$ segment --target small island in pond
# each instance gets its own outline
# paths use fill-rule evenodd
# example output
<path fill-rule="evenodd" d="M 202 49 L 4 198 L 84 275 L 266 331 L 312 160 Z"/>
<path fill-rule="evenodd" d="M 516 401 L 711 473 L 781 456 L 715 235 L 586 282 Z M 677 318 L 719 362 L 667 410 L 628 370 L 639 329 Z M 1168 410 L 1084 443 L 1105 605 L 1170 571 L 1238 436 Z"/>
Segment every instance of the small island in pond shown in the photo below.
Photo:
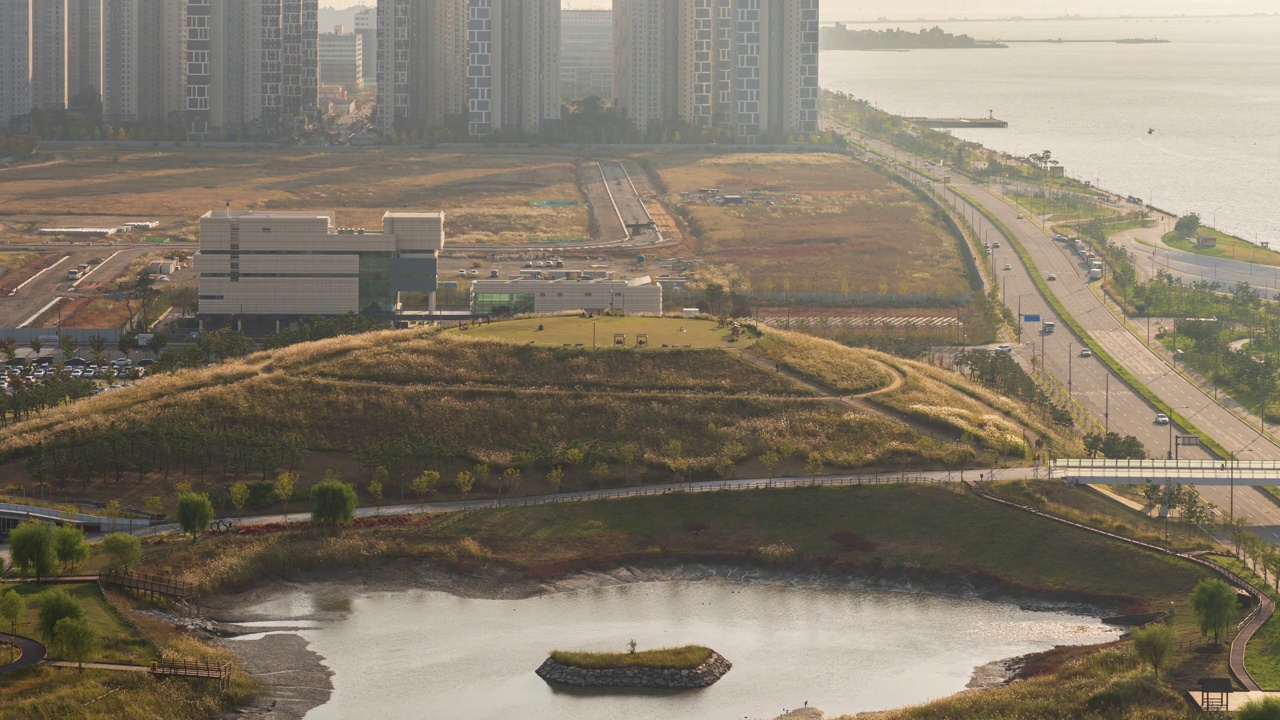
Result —
<path fill-rule="evenodd" d="M 553 651 L 550 656 L 536 671 L 537 675 L 549 683 L 579 687 L 691 689 L 709 686 L 717 681 L 731 669 L 732 664 L 709 647 L 692 646 L 626 653 L 602 653 Z"/>
<path fill-rule="evenodd" d="M 948 33 L 936 26 L 931 29 L 922 29 L 918 32 L 911 32 L 898 29 L 876 30 L 853 30 L 842 24 L 821 28 L 820 44 L 823 50 L 902 50 L 925 49 L 1000 49 L 1009 47 L 999 42 L 981 41 L 966 35 L 956 35 Z"/>

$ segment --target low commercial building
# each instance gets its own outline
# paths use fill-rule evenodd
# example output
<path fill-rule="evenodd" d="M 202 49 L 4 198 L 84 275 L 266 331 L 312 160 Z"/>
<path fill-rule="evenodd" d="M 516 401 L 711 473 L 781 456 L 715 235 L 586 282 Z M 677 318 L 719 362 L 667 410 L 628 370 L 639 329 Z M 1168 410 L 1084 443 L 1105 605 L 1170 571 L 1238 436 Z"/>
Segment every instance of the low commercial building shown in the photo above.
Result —
<path fill-rule="evenodd" d="M 584 311 L 596 313 L 607 311 L 626 314 L 662 314 L 662 286 L 653 283 L 648 276 L 628 281 L 612 280 L 547 280 L 525 279 L 501 280 L 479 280 L 472 284 L 472 310 L 475 315 L 549 314 L 570 311 Z"/>
<path fill-rule="evenodd" d="M 223 319 L 241 327 L 247 317 L 254 328 L 267 329 L 307 316 L 358 313 L 387 316 L 399 308 L 401 292 L 430 293 L 433 310 L 437 280 L 438 255 L 444 244 L 444 213 L 389 212 L 384 215 L 382 231 L 338 227 L 333 212 L 258 212 L 212 211 L 201 217 L 200 252 L 194 257 L 194 267 L 199 276 L 199 313 L 202 319 Z"/>

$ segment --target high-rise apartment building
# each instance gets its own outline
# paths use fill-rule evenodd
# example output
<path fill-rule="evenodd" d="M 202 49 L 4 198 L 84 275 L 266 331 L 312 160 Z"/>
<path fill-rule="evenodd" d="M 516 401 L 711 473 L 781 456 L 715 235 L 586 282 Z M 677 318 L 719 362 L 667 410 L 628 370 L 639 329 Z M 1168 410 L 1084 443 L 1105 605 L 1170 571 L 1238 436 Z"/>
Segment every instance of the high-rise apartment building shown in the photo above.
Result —
<path fill-rule="evenodd" d="M 318 100 L 318 5 L 317 0 L 186 0 L 186 108 L 189 138 L 196 140 L 224 137 L 269 136 L 295 130 L 315 112 Z"/>
<path fill-rule="evenodd" d="M 82 103 L 88 103 L 96 96 L 100 97 L 104 86 L 103 47 L 103 0 L 68 0 L 67 44 L 68 101 L 75 105 L 75 98 L 80 98 Z"/>
<path fill-rule="evenodd" d="M 364 83 L 368 84 L 377 82 L 377 21 L 378 13 L 376 8 L 366 8 L 357 12 L 355 16 L 355 32 L 362 37 L 362 70 Z"/>
<path fill-rule="evenodd" d="M 377 11 L 377 76 L 378 96 L 376 124 L 383 135 L 465 124 L 467 108 L 466 26 L 467 20 L 467 0 L 379 0 Z"/>
<path fill-rule="evenodd" d="M 67 41 L 68 5 L 67 0 L 30 0 L 31 30 L 30 36 L 32 65 L 31 92 L 31 103 L 33 108 L 50 109 L 65 109 L 68 96 L 68 45 Z"/>
<path fill-rule="evenodd" d="M 560 120 L 559 66 L 561 13 L 559 0 L 467 0 L 467 74 L 469 133 L 476 137 L 511 128 L 528 133 L 540 132 L 550 123 Z"/>
<path fill-rule="evenodd" d="M 187 22 L 186 18 L 187 0 L 104 0 L 102 42 L 103 87 L 102 91 L 103 113 L 111 123 L 131 122 L 159 128 L 175 122 L 186 106 L 185 95 L 186 72 L 191 60 L 186 53 Z M 196 62 L 197 70 L 207 65 L 207 58 L 203 66 Z"/>
<path fill-rule="evenodd" d="M 608 10 L 564 10 L 562 14 L 560 63 L 561 71 L 560 80 L 562 100 L 580 100 L 592 96 L 607 100 L 612 98 L 613 30 L 612 12 Z"/>
<path fill-rule="evenodd" d="M 32 58 L 31 53 L 31 0 L 0 0 L 0 129 L 7 129 L 14 118 L 27 115 L 31 109 Z"/>
<path fill-rule="evenodd" d="M 319 36 L 319 60 L 320 82 L 327 85 L 340 85 L 349 92 L 353 92 L 363 86 L 363 38 L 360 34 L 344 32 L 345 28 L 338 24 L 332 33 L 324 33 Z"/>
<path fill-rule="evenodd" d="M 651 122 L 679 118 L 698 127 L 729 129 L 739 139 L 748 140 L 761 136 L 817 131 L 818 0 L 614 0 L 615 28 L 614 94 L 620 107 L 641 131 Z"/>
<path fill-rule="evenodd" d="M 676 98 L 679 73 L 683 66 L 678 51 L 678 30 L 680 26 L 677 10 L 680 0 L 614 0 L 614 49 L 613 88 L 616 101 L 639 130 L 646 131 L 650 122 L 661 122 L 677 117 Z"/>

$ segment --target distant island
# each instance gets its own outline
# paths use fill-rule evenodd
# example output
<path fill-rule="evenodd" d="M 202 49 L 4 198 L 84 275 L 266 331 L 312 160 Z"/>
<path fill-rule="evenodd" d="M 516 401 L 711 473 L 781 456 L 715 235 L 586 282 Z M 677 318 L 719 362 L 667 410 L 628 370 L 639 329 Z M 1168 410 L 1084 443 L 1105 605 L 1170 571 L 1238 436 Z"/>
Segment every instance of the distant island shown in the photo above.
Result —
<path fill-rule="evenodd" d="M 925 49 L 1000 49 L 1008 47 L 1000 42 L 981 41 L 967 35 L 956 35 L 945 32 L 939 27 L 912 32 L 896 29 L 880 30 L 852 30 L 841 23 L 830 27 L 822 27 L 820 40 L 823 50 L 902 50 Z"/>

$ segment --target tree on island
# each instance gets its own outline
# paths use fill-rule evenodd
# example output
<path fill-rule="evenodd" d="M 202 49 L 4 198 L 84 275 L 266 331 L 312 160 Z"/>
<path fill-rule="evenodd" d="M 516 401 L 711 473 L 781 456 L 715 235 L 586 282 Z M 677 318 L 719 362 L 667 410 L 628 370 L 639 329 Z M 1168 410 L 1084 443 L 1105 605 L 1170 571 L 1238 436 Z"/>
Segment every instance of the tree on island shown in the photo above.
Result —
<path fill-rule="evenodd" d="M 1190 599 L 1191 607 L 1197 618 L 1202 637 L 1212 634 L 1214 643 L 1218 643 L 1222 633 L 1228 631 L 1235 619 L 1237 608 L 1237 597 L 1235 591 L 1222 580 L 1214 578 L 1202 580 L 1195 588 Z"/>
<path fill-rule="evenodd" d="M 1158 678 L 1160 669 L 1173 654 L 1177 641 L 1174 631 L 1166 625 L 1158 624 L 1132 631 L 1132 636 L 1135 652 L 1140 659 L 1151 666 L 1156 677 Z"/>
<path fill-rule="evenodd" d="M 1190 237 L 1196 234 L 1201 226 L 1201 217 L 1196 213 L 1190 213 L 1181 217 L 1176 221 L 1175 228 L 1176 232 L 1185 237 Z"/>

